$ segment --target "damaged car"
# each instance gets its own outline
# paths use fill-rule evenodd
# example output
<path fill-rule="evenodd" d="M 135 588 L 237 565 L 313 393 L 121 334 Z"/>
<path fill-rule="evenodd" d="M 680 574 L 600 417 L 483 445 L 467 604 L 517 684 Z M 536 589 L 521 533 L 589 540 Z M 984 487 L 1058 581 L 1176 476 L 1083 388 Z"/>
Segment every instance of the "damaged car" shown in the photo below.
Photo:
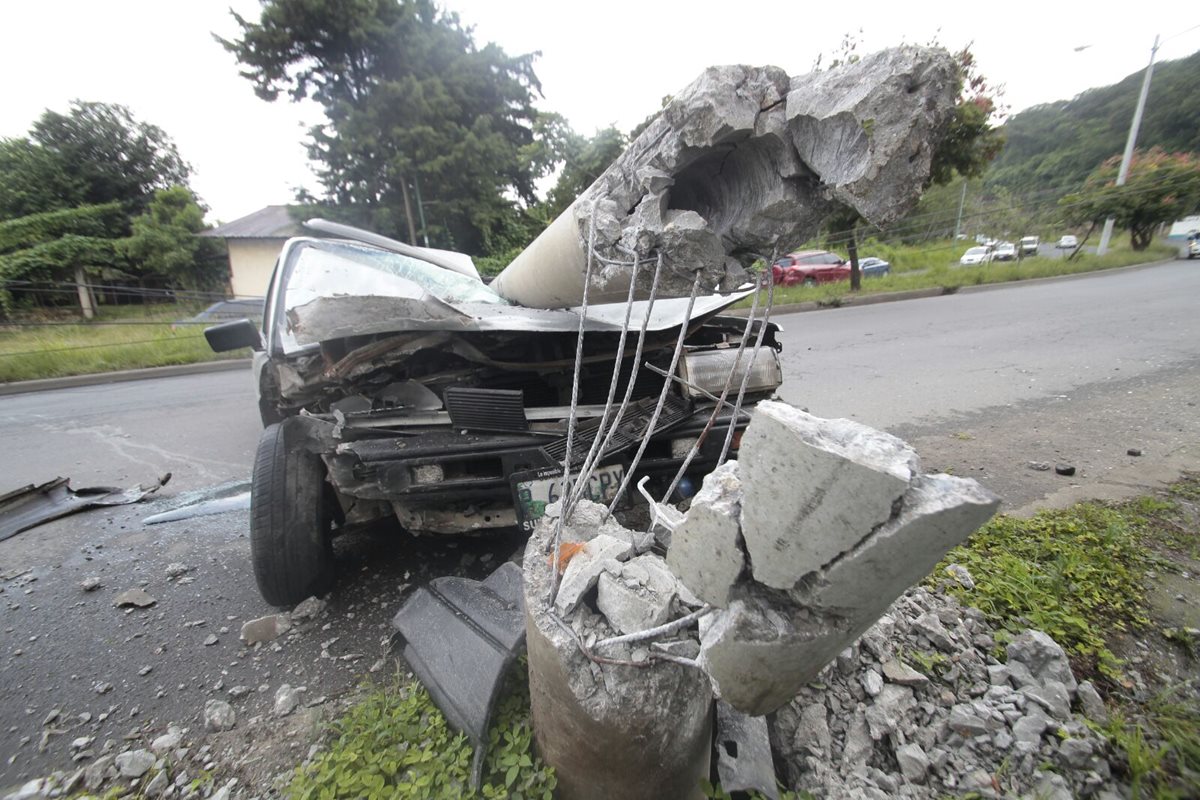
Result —
<path fill-rule="evenodd" d="M 610 503 L 622 483 L 634 449 L 649 438 L 634 481 L 646 476 L 663 491 L 698 441 L 699 448 L 688 470 L 695 482 L 715 466 L 731 424 L 734 454 L 754 403 L 771 396 L 782 382 L 776 324 L 753 322 L 751 343 L 764 323 L 761 348 L 747 347 L 739 363 L 750 368 L 742 411 L 723 406 L 709 425 L 746 329 L 746 319 L 720 313 L 754 289 L 696 298 L 689 315 L 687 298 L 589 305 L 585 316 L 578 394 L 572 398 L 580 311 L 516 306 L 485 284 L 466 255 L 409 246 L 353 228 L 312 221 L 308 225 L 339 237 L 302 236 L 288 240 L 280 253 L 265 300 L 262 328 L 246 319 L 209 328 L 205 335 L 216 352 L 251 347 L 264 431 L 258 444 L 252 481 L 251 544 L 255 578 L 266 601 L 285 606 L 330 589 L 334 578 L 331 538 L 349 525 L 394 516 L 410 534 L 457 534 L 516 527 L 530 532 L 549 504 L 559 499 L 565 460 L 578 471 L 598 437 L 604 445 L 583 496 Z M 609 438 L 602 424 L 615 376 L 616 405 L 632 382 L 630 403 Z M 664 389 L 681 327 L 686 326 L 683 349 L 652 432 L 647 429 Z M 568 456 L 568 428 L 574 406 L 576 424 Z M 641 358 L 634 360 L 642 323 L 645 329 Z M 628 310 L 629 332 L 620 346 Z"/>

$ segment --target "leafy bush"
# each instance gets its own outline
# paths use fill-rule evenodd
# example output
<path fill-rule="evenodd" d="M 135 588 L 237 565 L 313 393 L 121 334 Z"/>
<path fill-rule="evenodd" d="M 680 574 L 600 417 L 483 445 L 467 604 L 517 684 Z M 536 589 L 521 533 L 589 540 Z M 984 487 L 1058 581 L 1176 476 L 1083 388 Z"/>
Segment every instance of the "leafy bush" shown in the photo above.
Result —
<path fill-rule="evenodd" d="M 557 782 L 552 770 L 533 755 L 528 689 L 523 670 L 519 679 L 511 679 L 499 703 L 491 729 L 482 785 L 477 793 L 469 788 L 473 749 L 466 736 L 453 733 L 423 687 L 416 682 L 373 689 L 334 724 L 335 741 L 308 765 L 298 769 L 287 792 L 294 800 L 378 799 L 395 797 L 416 798 L 539 798 L 550 800 Z"/>
<path fill-rule="evenodd" d="M 0 253 L 23 250 L 69 235 L 110 239 L 124 235 L 128 227 L 128 219 L 120 203 L 115 202 L 99 205 L 89 205 L 30 215 L 0 222 Z"/>

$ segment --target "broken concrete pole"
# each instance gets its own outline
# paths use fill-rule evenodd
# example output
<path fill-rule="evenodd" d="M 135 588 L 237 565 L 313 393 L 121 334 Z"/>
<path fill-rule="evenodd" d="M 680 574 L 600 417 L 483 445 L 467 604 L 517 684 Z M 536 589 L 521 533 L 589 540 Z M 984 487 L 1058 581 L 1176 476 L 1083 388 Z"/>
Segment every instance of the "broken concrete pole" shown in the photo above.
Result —
<path fill-rule="evenodd" d="M 873 609 L 876 617 L 906 589 L 927 575 L 942 557 L 992 516 L 1000 500 L 973 480 L 946 475 L 925 475 L 918 477 L 905 495 L 901 512 L 863 542 L 819 574 L 807 598 L 823 607 Z M 864 594 L 875 599 L 864 604 Z"/>
<path fill-rule="evenodd" d="M 620 797 L 624 798 L 701 797 L 700 780 L 708 777 L 712 724 L 712 698 L 708 678 L 699 669 L 665 661 L 639 667 L 593 662 L 579 649 L 574 630 L 585 640 L 610 636 L 614 632 L 583 601 L 562 628 L 546 603 L 552 574 L 545 552 L 553 535 L 553 523 L 544 519 L 528 542 L 523 564 L 530 693 L 534 734 L 543 760 L 555 769 L 559 796 L 567 799 Z M 603 657 L 620 661 L 632 660 L 634 651 L 627 645 L 606 646 Z M 618 563 L 618 573 L 631 566 L 646 568 L 647 580 L 654 581 L 652 566 Z"/>
<path fill-rule="evenodd" d="M 741 532 L 739 521 L 742 493 L 738 462 L 732 460 L 722 465 L 704 478 L 702 488 L 693 498 L 685 519 L 673 532 L 666 562 L 675 575 L 700 599 L 715 606 L 724 607 L 728 604 L 730 591 L 745 567 L 745 556 L 740 544 Z"/>
<path fill-rule="evenodd" d="M 859 637 L 902 592 L 929 572 L 943 555 L 991 517 L 1000 500 L 971 480 L 942 475 L 918 476 L 903 499 L 897 516 L 871 531 L 824 568 L 809 577 L 801 589 L 783 593 L 750 583 L 737 587 L 737 598 L 726 611 L 716 613 L 701 636 L 701 660 L 719 695 L 737 709 L 756 715 L 770 713 L 785 703 L 845 647 Z"/>
<path fill-rule="evenodd" d="M 706 291 L 729 290 L 744 280 L 743 264 L 786 251 L 812 236 L 837 204 L 849 205 L 878 226 L 894 221 L 915 202 L 928 177 L 933 149 L 945 134 L 956 101 L 956 65 L 945 50 L 908 46 L 878 53 L 822 73 L 791 77 L 777 67 L 713 66 L 679 93 L 598 179 L 493 281 L 492 288 L 520 305 L 549 308 L 575 306 L 581 302 L 590 233 L 602 260 L 595 263 L 588 302 L 623 302 L 631 279 L 639 278 L 639 292 L 649 286 L 649 270 L 610 263 L 662 254 L 666 270 L 660 281 L 659 296 L 688 295 L 697 271 Z"/>
<path fill-rule="evenodd" d="M 849 420 L 823 420 L 786 404 L 767 401 L 757 405 L 754 421 L 743 436 L 739 460 L 745 496 L 741 506 L 741 530 L 757 581 L 773 588 L 790 589 L 801 579 L 846 552 L 892 515 L 893 507 L 920 468 L 916 453 L 898 438 Z"/>
<path fill-rule="evenodd" d="M 729 589 L 729 603 L 702 621 L 700 662 L 719 697 L 745 714 L 762 715 L 778 709 L 872 624 L 903 591 L 929 573 L 946 552 L 985 522 L 995 511 L 1000 500 L 973 481 L 945 475 L 920 475 L 917 455 L 899 439 L 846 420 L 822 420 L 779 402 L 762 402 L 745 433 L 739 455 L 741 532 L 752 569 Z M 931 614 L 929 635 L 934 638 L 942 623 Z M 888 684 L 880 690 L 904 689 Z"/>

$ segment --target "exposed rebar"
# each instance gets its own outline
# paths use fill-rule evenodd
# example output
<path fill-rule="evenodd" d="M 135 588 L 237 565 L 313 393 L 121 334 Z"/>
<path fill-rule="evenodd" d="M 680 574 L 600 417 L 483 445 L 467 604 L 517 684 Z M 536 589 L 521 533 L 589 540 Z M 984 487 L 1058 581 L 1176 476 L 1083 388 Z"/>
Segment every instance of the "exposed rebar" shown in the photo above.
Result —
<path fill-rule="evenodd" d="M 706 439 L 713 426 L 732 385 L 733 378 L 739 367 L 757 311 L 760 292 L 756 291 L 749 316 L 741 337 L 735 359 L 728 372 L 723 389 L 716 405 L 713 409 L 705 426 L 685 457 L 663 497 L 662 504 L 667 503 Z M 735 415 L 730 424 L 730 430 L 736 426 L 737 419 Z M 748 376 L 753 362 L 744 369 Z M 757 282 L 761 284 L 761 274 Z"/>
<path fill-rule="evenodd" d="M 669 636 L 687 627 L 704 616 L 713 611 L 713 607 L 707 604 L 699 609 L 673 621 L 656 627 L 633 633 L 609 638 L 596 642 L 593 647 L 609 646 L 619 644 L 642 642 Z"/>
<path fill-rule="evenodd" d="M 646 427 L 637 451 L 623 478 L 618 491 L 602 516 L 602 522 L 607 520 L 623 496 L 647 447 L 671 386 L 671 381 L 664 381 L 655 409 Z M 687 306 L 668 372 L 674 374 L 679 360 L 691 321 L 691 315 L 700 285 L 701 273 L 696 272 Z"/>
<path fill-rule="evenodd" d="M 599 434 L 603 430 L 619 376 L 619 369 L 623 360 L 625 337 L 628 327 L 633 296 L 635 280 L 631 280 L 630 293 L 620 344 L 617 350 L 619 354 L 609 392 L 608 402 L 591 451 L 585 461 L 580 480 L 575 489 L 570 500 L 569 509 L 563 512 L 569 514 L 581 498 L 587 482 L 616 431 L 629 405 L 640 365 L 647 328 L 656 298 L 659 279 L 663 263 L 661 253 L 658 257 L 649 294 L 648 302 L 642 322 L 629 377 L 621 405 L 611 424 L 601 441 Z"/>
<path fill-rule="evenodd" d="M 565 500 L 570 490 L 570 472 L 573 441 L 575 432 L 581 369 L 583 354 L 583 343 L 589 290 L 593 261 L 591 255 L 594 251 L 596 212 L 594 205 L 589 228 L 589 244 L 579 316 L 570 412 L 563 466 L 563 483 L 560 497 Z M 562 530 L 566 520 L 565 508 L 562 508 L 558 517 L 552 544 L 553 552 L 553 563 L 552 578 L 548 602 L 554 604 L 560 581 L 560 547 Z"/>
<path fill-rule="evenodd" d="M 749 380 L 750 373 L 757 359 L 770 318 L 773 305 L 774 280 L 769 268 L 762 273 L 766 276 L 767 290 L 767 298 L 763 318 L 760 323 L 749 365 L 744 372 L 738 394 L 733 411 L 733 419 L 727 430 L 725 439 L 717 463 L 718 468 L 724 463 L 731 445 L 741 407 Z M 759 293 L 756 289 L 756 298 Z"/>

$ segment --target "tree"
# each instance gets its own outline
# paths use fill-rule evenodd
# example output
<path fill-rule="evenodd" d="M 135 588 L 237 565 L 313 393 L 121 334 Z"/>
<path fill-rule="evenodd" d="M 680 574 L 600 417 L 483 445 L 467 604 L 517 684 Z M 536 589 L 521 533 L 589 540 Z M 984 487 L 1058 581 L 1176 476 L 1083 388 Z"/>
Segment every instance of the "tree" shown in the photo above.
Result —
<path fill-rule="evenodd" d="M 207 228 L 204 222 L 205 212 L 189 189 L 183 186 L 175 186 L 156 192 L 145 213 L 133 219 L 131 237 L 120 241 L 120 248 L 130 261 L 140 266 L 142 272 L 166 276 L 173 285 L 193 290 L 219 289 L 228 281 L 227 264 L 222 247 L 217 241 L 195 235 Z"/>
<path fill-rule="evenodd" d="M 530 207 L 535 201 L 534 183 L 550 166 L 529 157 L 539 131 L 533 101 L 540 87 L 532 67 L 533 55 L 511 57 L 492 43 L 480 48 L 455 14 L 440 12 L 430 0 L 364 0 L 351 4 L 322 0 L 267 0 L 257 23 L 234 15 L 242 31 L 237 40 L 218 39 L 238 60 L 260 97 L 272 101 L 285 91 L 293 101 L 310 96 L 324 107 L 325 122 L 310 129 L 309 150 L 328 201 L 349 210 L 353 220 L 383 233 L 416 242 L 418 225 L 435 243 L 477 253 L 506 247 L 519 214 L 518 202 Z"/>
<path fill-rule="evenodd" d="M 1190 153 L 1168 153 L 1156 147 L 1146 151 L 1136 150 L 1130 162 L 1129 174 L 1123 187 L 1115 185 L 1121 157 L 1114 156 L 1106 161 L 1089 176 L 1080 192 L 1065 196 L 1060 202 L 1070 222 L 1095 224 L 1112 216 L 1116 226 L 1130 230 L 1131 247 L 1136 251 L 1145 250 L 1151 243 L 1155 229 L 1160 225 L 1200 211 L 1200 158 Z"/>
<path fill-rule="evenodd" d="M 81 203 L 85 192 L 82 179 L 71 172 L 66 164 L 53 152 L 26 138 L 14 138 L 0 141 L 0 221 L 71 207 Z"/>
<path fill-rule="evenodd" d="M 560 214 L 611 165 L 614 160 L 623 152 L 629 141 L 615 126 L 611 125 L 588 138 L 570 131 L 565 137 L 559 152 L 563 162 L 562 170 L 555 185 L 549 192 L 544 206 L 547 220 L 552 220 Z"/>
<path fill-rule="evenodd" d="M 182 159 L 170 138 L 158 126 L 137 121 L 126 107 L 109 103 L 74 101 L 69 112 L 64 114 L 48 110 L 34 123 L 26 151 L 28 158 L 13 165 L 18 167 L 16 178 L 28 181 L 31 174 L 23 169 L 33 166 L 33 177 L 51 176 L 56 208 L 120 201 L 132 214 L 144 210 L 156 190 L 187 182 L 191 169 Z M 0 184 L 10 179 L 10 175 L 0 175 Z M 40 151 L 34 156 L 30 148 L 36 148 Z"/>

